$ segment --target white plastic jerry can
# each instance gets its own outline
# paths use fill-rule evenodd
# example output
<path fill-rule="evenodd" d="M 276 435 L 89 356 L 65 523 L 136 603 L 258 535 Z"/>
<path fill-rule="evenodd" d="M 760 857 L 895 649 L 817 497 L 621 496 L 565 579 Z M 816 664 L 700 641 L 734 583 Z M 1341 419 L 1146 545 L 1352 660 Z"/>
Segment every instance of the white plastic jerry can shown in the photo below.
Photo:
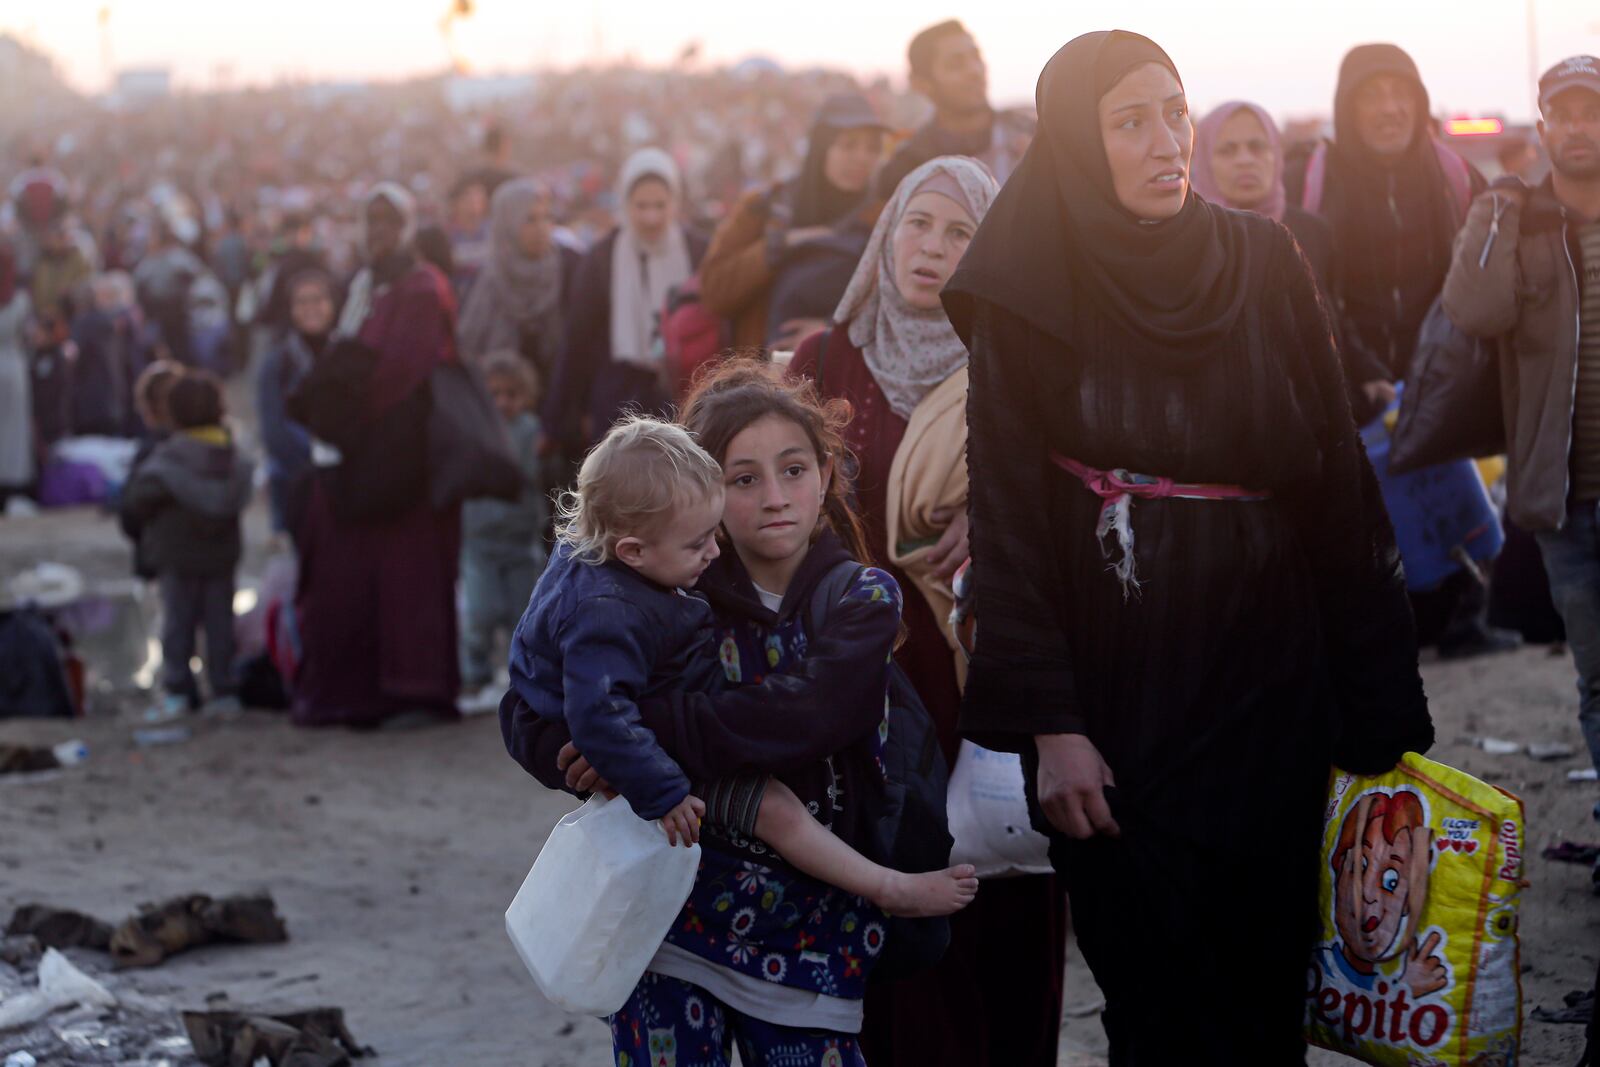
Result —
<path fill-rule="evenodd" d="M 641 819 L 624 798 L 609 799 L 596 795 L 557 822 L 506 914 L 506 928 L 512 943 L 543 994 L 556 1006 L 583 1015 L 609 1016 L 621 1008 L 644 973 L 692 890 L 700 858 L 700 846 L 670 846 L 658 822 Z"/>

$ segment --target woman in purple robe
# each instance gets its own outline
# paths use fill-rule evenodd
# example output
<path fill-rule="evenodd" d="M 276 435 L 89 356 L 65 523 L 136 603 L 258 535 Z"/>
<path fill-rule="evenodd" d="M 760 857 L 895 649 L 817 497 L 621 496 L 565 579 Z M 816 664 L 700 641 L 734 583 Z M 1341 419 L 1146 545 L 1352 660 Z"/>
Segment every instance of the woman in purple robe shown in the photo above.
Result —
<path fill-rule="evenodd" d="M 303 652 L 294 683 L 293 719 L 298 725 L 374 727 L 395 715 L 417 712 L 454 719 L 459 684 L 454 590 L 460 546 L 459 506 L 435 509 L 427 494 L 425 433 L 431 371 L 454 359 L 455 304 L 446 278 L 414 252 L 415 208 L 410 194 L 394 183 L 382 183 L 368 196 L 363 217 L 367 266 L 355 277 L 322 373 L 311 373 L 291 401 L 291 413 L 312 432 L 314 472 L 296 530 L 301 566 L 296 605 Z"/>

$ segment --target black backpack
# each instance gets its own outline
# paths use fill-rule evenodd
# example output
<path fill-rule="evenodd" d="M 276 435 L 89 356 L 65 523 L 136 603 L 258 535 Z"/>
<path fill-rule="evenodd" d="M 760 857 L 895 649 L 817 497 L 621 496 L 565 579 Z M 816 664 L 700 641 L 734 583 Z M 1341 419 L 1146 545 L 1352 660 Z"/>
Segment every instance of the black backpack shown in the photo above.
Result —
<path fill-rule="evenodd" d="M 897 664 L 890 663 L 888 692 L 889 732 L 883 755 L 886 779 L 872 802 L 857 806 L 853 816 L 846 816 L 856 832 L 851 835 L 863 853 L 878 863 L 911 874 L 947 868 L 953 843 L 947 816 L 948 772 L 933 721 L 909 679 Z M 884 950 L 871 971 L 873 981 L 892 981 L 937 964 L 948 947 L 951 935 L 948 916 L 916 919 L 889 918 Z M 814 591 L 807 607 L 806 622 L 810 634 L 821 634 L 832 607 L 839 602 L 863 566 L 851 559 L 833 566 Z"/>
<path fill-rule="evenodd" d="M 1466 335 L 1449 319 L 1441 298 L 1436 299 L 1423 322 L 1401 399 L 1397 420 L 1391 432 L 1388 470 L 1397 475 L 1448 462 L 1501 454 L 1508 448 L 1502 408 L 1501 362 L 1495 342 Z"/>

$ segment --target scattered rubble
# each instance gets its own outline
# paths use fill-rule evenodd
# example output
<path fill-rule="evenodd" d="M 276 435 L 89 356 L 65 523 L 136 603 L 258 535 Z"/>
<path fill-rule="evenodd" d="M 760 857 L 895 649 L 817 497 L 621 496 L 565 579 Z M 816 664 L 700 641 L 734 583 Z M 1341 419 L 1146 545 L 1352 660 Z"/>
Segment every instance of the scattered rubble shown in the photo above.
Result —
<path fill-rule="evenodd" d="M 360 1045 L 346 1027 L 343 1011 L 337 1008 L 317 1008 L 286 1013 L 238 1011 L 185 1011 L 182 1017 L 196 1056 L 208 1067 L 255 1067 L 263 1061 L 273 1067 L 347 1067 L 353 1059 L 374 1055 L 374 1050 Z"/>
<path fill-rule="evenodd" d="M 202 945 L 220 942 L 249 943 L 278 943 L 288 940 L 287 930 L 270 894 L 243 895 L 217 899 L 200 893 L 173 898 L 158 905 L 142 905 L 136 914 L 114 928 L 99 919 L 81 913 L 40 904 L 23 905 L 17 909 L 4 931 L 8 937 L 30 936 L 47 948 L 81 947 L 110 952 L 115 968 L 152 967 L 172 956 Z"/>

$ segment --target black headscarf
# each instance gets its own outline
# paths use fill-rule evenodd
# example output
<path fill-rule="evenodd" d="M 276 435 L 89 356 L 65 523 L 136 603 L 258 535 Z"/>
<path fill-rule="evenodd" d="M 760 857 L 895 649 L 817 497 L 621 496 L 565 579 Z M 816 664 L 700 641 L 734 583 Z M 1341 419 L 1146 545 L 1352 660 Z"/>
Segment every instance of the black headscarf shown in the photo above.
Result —
<path fill-rule="evenodd" d="M 1167 67 L 1182 84 L 1172 61 L 1157 44 L 1140 35 L 1118 30 L 1084 34 L 1061 48 L 1044 68 L 1037 85 L 1038 134 L 983 222 L 944 293 L 946 307 L 963 339 L 969 337 L 971 297 L 979 297 L 1004 307 L 1069 344 L 1102 334 L 1101 324 L 1109 325 L 1118 349 L 1139 355 L 1186 359 L 1204 355 L 1230 330 L 1244 304 L 1252 256 L 1237 214 L 1209 204 L 1191 192 L 1177 215 L 1159 222 L 1140 222 L 1117 199 L 1102 137 L 1098 101 L 1132 68 L 1151 62 Z"/>
<path fill-rule="evenodd" d="M 797 229 L 835 223 L 861 206 L 871 189 L 851 193 L 840 189 L 827 179 L 825 167 L 828 152 L 841 135 L 851 129 L 866 128 L 881 128 L 868 101 L 858 94 L 835 94 L 823 104 L 816 117 L 808 137 L 807 151 L 799 174 L 787 185 L 781 198 L 788 211 L 787 226 Z"/>
<path fill-rule="evenodd" d="M 1351 49 L 1341 64 L 1335 104 L 1335 140 L 1329 151 L 1322 211 L 1335 235 L 1340 276 L 1334 283 L 1367 343 L 1403 377 L 1421 320 L 1442 284 L 1450 262 L 1453 238 L 1461 220 L 1459 207 L 1441 166 L 1433 134 L 1429 97 L 1412 57 L 1394 44 L 1367 44 Z M 1367 148 L 1357 129 L 1355 95 L 1365 82 L 1385 73 L 1406 80 L 1416 95 L 1416 125 L 1409 149 L 1397 156 L 1382 157 Z M 1392 293 L 1399 289 L 1403 306 L 1396 310 Z"/>

